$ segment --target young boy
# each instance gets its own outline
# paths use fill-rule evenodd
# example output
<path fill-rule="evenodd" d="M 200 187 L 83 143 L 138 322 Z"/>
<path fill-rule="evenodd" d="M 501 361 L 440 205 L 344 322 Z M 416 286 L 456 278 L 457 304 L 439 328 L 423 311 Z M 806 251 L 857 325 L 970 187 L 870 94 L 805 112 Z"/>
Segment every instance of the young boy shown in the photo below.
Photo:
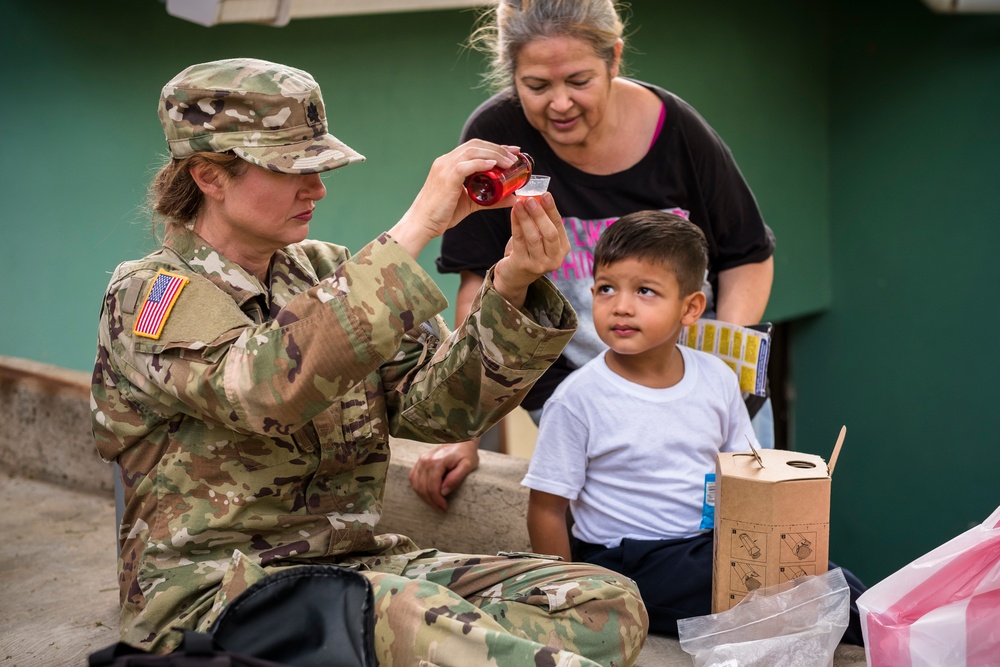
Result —
<path fill-rule="evenodd" d="M 749 451 L 748 439 L 758 447 L 735 372 L 715 356 L 676 344 L 683 327 L 698 321 L 707 301 L 701 289 L 707 263 L 707 242 L 699 228 L 677 215 L 656 211 L 642 211 L 623 216 L 603 233 L 594 251 L 593 321 L 598 334 L 609 349 L 567 378 L 545 404 L 534 454 L 522 484 L 530 488 L 528 527 L 533 551 L 600 565 L 633 578 L 649 613 L 649 632 L 677 636 L 677 620 L 711 613 L 713 530 L 701 528 L 706 474 L 715 472 L 717 452 Z M 851 590 L 850 620 L 842 642 L 864 644 L 856 600 L 865 587 L 850 571 L 842 569 Z M 573 511 L 572 537 L 567 527 L 567 507 Z"/>
<path fill-rule="evenodd" d="M 527 522 L 533 550 L 602 565 L 631 577 L 638 585 L 649 614 L 650 632 L 677 635 L 676 620 L 711 613 L 713 531 L 701 529 L 706 473 L 714 473 L 718 451 L 749 451 L 748 438 L 757 444 L 735 373 L 717 357 L 676 344 L 683 328 L 699 320 L 707 300 L 701 289 L 707 265 L 707 242 L 698 227 L 676 215 L 657 211 L 643 211 L 623 216 L 602 234 L 594 254 L 593 319 L 597 333 L 609 349 L 567 378 L 545 405 L 533 458 L 523 484 L 531 489 Z M 572 538 L 567 528 L 567 507 L 573 511 Z"/>

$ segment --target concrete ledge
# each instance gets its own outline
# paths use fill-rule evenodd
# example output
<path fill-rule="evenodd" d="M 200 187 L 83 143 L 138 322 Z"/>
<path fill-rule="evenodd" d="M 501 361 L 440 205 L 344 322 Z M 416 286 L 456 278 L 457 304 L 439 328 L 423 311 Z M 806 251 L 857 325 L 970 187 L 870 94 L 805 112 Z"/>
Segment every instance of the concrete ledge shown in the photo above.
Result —
<path fill-rule="evenodd" d="M 421 547 L 432 547 L 451 552 L 495 554 L 499 551 L 530 551 L 530 541 L 525 520 L 528 500 L 527 490 L 519 485 L 527 469 L 528 460 L 489 451 L 480 451 L 480 468 L 469 475 L 464 482 L 449 498 L 449 511 L 441 512 L 430 507 L 419 498 L 409 484 L 408 473 L 420 455 L 433 449 L 434 445 L 404 440 L 393 440 L 391 444 L 392 453 L 383 506 L 383 514 L 379 525 L 381 532 L 395 532 L 409 536 Z"/>
<path fill-rule="evenodd" d="M 78 490 L 95 493 L 114 492 L 110 465 L 101 460 L 95 447 L 91 430 L 89 399 L 90 375 L 28 360 L 0 356 L 0 463 L 19 476 L 56 483 Z"/>
<path fill-rule="evenodd" d="M 89 375 L 34 362 L 0 356 L 0 502 L 4 509 L 0 514 L 0 587 L 4 596 L 0 609 L 0 667 L 19 667 L 84 664 L 87 654 L 117 640 L 117 594 L 114 512 L 111 467 L 96 454 L 90 429 Z M 480 466 L 451 497 L 447 514 L 428 508 L 410 488 L 407 477 L 413 462 L 433 445 L 394 439 L 381 529 L 410 536 L 417 544 L 454 552 L 477 553 L 531 549 L 526 527 L 527 490 L 520 486 L 528 460 L 486 451 L 481 452 Z M 649 636 L 636 667 L 691 667 L 693 661 L 672 638 Z M 866 664 L 864 649 L 844 644 L 837 649 L 833 667 L 860 667 Z"/>

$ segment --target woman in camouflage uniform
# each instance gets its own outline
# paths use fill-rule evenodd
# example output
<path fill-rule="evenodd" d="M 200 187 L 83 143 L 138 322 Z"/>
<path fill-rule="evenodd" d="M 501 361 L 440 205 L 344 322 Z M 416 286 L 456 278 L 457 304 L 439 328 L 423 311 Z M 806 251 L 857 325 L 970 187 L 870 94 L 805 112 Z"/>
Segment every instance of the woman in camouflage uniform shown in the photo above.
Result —
<path fill-rule="evenodd" d="M 509 254 L 491 270 L 465 324 L 450 336 L 438 313 L 448 305 L 440 291 L 414 260 L 425 244 L 478 208 L 464 193 L 462 182 L 471 173 L 514 163 L 514 155 L 504 147 L 478 140 L 464 144 L 434 161 L 424 186 L 402 219 L 352 257 L 342 246 L 305 240 L 314 207 L 326 192 L 318 173 L 365 159 L 328 133 L 320 88 L 304 71 L 260 60 L 236 59 L 193 65 L 163 87 L 159 112 L 172 156 L 150 186 L 154 211 L 167 221 L 163 248 L 140 260 L 122 263 L 113 274 L 103 305 L 92 393 L 94 431 L 101 456 L 118 462 L 125 495 L 119 562 L 123 640 L 162 653 L 178 645 L 183 628 L 207 629 L 229 601 L 270 573 L 305 564 L 342 564 L 360 568 L 374 585 L 377 657 L 383 667 L 406 665 L 628 665 L 634 660 L 646 635 L 647 615 L 632 581 L 595 567 L 542 560 L 449 554 L 420 549 L 405 536 L 377 532 L 389 456 L 389 436 L 449 442 L 476 436 L 503 416 L 560 352 L 576 328 L 576 315 L 544 275 L 559 265 L 568 246 L 553 200 L 508 201 L 514 234 Z"/>

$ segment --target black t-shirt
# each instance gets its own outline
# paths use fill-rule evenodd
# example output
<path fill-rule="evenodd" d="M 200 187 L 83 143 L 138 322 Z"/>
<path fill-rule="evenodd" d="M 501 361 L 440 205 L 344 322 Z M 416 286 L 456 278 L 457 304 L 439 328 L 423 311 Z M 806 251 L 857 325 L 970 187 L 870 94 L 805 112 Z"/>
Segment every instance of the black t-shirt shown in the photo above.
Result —
<path fill-rule="evenodd" d="M 745 264 L 763 261 L 773 254 L 774 240 L 759 211 L 757 203 L 724 142 L 690 105 L 666 90 L 637 81 L 657 94 L 665 105 L 664 125 L 650 150 L 638 163 L 621 173 L 596 175 L 581 171 L 558 158 L 538 131 L 529 125 L 515 95 L 508 91 L 491 97 L 470 116 L 462 133 L 462 142 L 474 137 L 518 147 L 535 159 L 534 173 L 551 176 L 549 187 L 565 223 L 572 247 L 564 266 L 551 276 L 579 313 L 581 327 L 556 364 L 536 383 L 522 403 L 527 410 L 538 409 L 567 374 L 593 357 L 604 347 L 594 331 L 591 319 L 592 251 L 602 230 L 625 213 L 651 209 L 675 212 L 697 224 L 705 233 L 709 247 L 709 270 L 706 287 L 710 310 L 714 308 L 718 272 Z M 477 212 L 444 234 L 437 266 L 443 274 L 469 270 L 482 275 L 501 258 L 510 235 L 510 210 L 501 209 Z"/>

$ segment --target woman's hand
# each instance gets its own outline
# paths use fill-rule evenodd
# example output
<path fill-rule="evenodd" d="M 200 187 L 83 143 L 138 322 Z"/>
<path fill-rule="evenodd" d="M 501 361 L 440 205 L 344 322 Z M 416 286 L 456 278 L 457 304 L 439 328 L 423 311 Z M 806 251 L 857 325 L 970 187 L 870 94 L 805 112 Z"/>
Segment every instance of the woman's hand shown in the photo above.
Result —
<path fill-rule="evenodd" d="M 448 510 L 447 496 L 479 465 L 478 439 L 460 443 L 441 444 L 430 451 L 420 456 L 408 476 L 412 488 L 428 505 L 442 511 Z"/>
<path fill-rule="evenodd" d="M 559 268 L 569 251 L 569 243 L 561 217 L 549 192 L 537 197 L 519 197 L 513 207 L 511 213 L 511 237 L 506 247 L 504 257 L 496 264 L 494 274 L 494 287 L 499 294 L 517 308 L 523 307 L 528 286 L 540 277 Z"/>
<path fill-rule="evenodd" d="M 464 188 L 464 180 L 472 174 L 491 169 L 496 165 L 503 169 L 512 166 L 517 158 L 517 147 L 502 146 L 474 138 L 434 160 L 424 184 L 406 213 L 390 231 L 390 235 L 415 258 L 427 243 L 458 223 L 472 212 L 485 208 L 477 204 L 469 197 Z M 513 205 L 513 197 L 509 197 L 491 208 Z"/>

